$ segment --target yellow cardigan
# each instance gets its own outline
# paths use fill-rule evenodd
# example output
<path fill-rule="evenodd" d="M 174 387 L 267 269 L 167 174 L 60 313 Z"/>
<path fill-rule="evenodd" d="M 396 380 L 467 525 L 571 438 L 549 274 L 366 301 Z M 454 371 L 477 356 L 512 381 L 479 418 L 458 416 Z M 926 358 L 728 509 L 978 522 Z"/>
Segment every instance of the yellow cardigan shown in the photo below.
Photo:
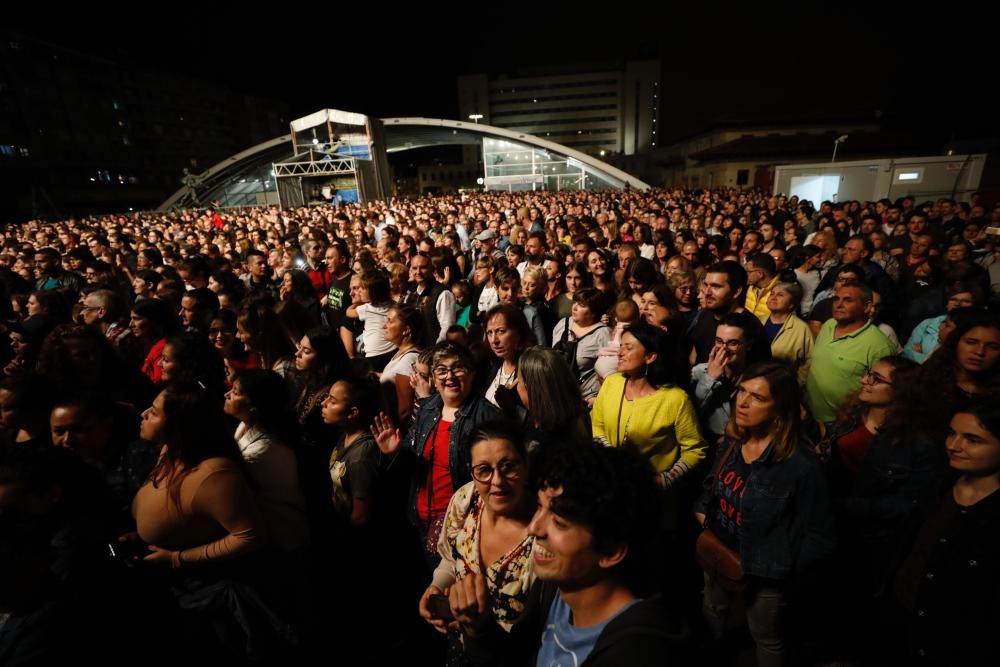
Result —
<path fill-rule="evenodd" d="M 771 345 L 772 357 L 790 362 L 796 369 L 800 386 L 804 386 L 807 378 L 814 346 L 814 338 L 808 324 L 792 313 L 786 320 Z"/>
<path fill-rule="evenodd" d="M 602 438 L 611 446 L 629 446 L 648 458 L 658 473 L 668 471 L 679 459 L 692 469 L 705 458 L 706 448 L 699 431 L 697 417 L 690 398 L 684 390 L 676 387 L 661 387 L 648 396 L 621 401 L 626 379 L 619 373 L 614 373 L 605 379 L 593 406 L 591 414 L 594 439 Z"/>

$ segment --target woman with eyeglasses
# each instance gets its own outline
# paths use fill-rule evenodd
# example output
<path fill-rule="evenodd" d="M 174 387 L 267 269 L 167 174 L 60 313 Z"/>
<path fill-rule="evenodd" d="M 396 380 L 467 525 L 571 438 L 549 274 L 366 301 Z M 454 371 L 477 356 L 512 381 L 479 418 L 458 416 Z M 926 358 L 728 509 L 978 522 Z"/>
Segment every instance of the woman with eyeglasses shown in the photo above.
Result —
<path fill-rule="evenodd" d="M 405 437 L 383 412 L 376 418 L 372 431 L 379 447 L 385 455 L 416 460 L 411 473 L 408 507 L 409 518 L 418 528 L 428 564 L 433 568 L 438 563 L 437 546 L 449 501 L 456 490 L 470 481 L 469 436 L 483 422 L 499 417 L 499 411 L 486 399 L 473 393 L 475 382 L 475 361 L 467 348 L 450 342 L 442 342 L 436 348 L 432 359 L 431 372 L 437 391 L 423 403 Z"/>
<path fill-rule="evenodd" d="M 733 606 L 741 606 L 756 648 L 758 666 L 786 665 L 789 661 L 787 621 L 792 618 L 790 592 L 816 565 L 830 554 L 834 546 L 833 517 L 822 469 L 801 438 L 801 392 L 793 368 L 784 362 L 766 362 L 747 368 L 738 381 L 732 408 L 732 417 L 711 473 L 705 480 L 705 490 L 695 506 L 695 517 L 704 528 L 697 541 L 696 556 L 704 571 L 703 613 L 715 637 L 722 637 Z"/>
<path fill-rule="evenodd" d="M 532 551 L 534 540 L 527 530 L 537 504 L 528 479 L 528 456 L 522 436 L 507 422 L 487 422 L 476 429 L 468 439 L 472 481 L 458 489 L 450 501 L 437 547 L 441 559 L 419 604 L 420 615 L 438 631 L 444 633 L 455 626 L 440 616 L 430 598 L 437 595 L 448 595 L 451 615 L 455 617 L 478 615 L 479 610 L 475 594 L 477 585 L 483 586 L 488 594 L 489 613 L 502 630 L 509 631 L 524 609 L 529 590 L 534 581 Z"/>
<path fill-rule="evenodd" d="M 667 285 L 673 292 L 677 307 L 677 315 L 685 327 L 689 326 L 697 316 L 699 309 L 697 287 L 697 279 L 693 271 L 677 271 L 667 278 Z"/>
<path fill-rule="evenodd" d="M 833 619 L 843 626 L 841 635 L 860 649 L 873 639 L 872 629 L 877 627 L 878 606 L 871 604 L 856 605 L 858 600 L 873 601 L 884 592 L 891 573 L 891 560 L 908 518 L 914 509 L 936 486 L 945 470 L 939 442 L 915 428 L 913 395 L 920 366 L 898 355 L 881 358 L 861 378 L 861 389 L 842 406 L 837 419 L 816 448 L 821 458 L 827 460 L 827 470 L 838 518 L 838 572 L 844 575 L 835 581 L 843 606 L 834 605 Z"/>

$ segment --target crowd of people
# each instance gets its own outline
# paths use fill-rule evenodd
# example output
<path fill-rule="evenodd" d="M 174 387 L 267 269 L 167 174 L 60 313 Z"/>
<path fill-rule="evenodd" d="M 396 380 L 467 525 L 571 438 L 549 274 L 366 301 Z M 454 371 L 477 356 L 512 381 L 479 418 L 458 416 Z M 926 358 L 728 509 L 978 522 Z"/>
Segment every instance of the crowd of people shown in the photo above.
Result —
<path fill-rule="evenodd" d="M 353 664 L 503 665 L 844 664 L 994 665 L 1000 644 L 1000 298 L 1000 207 L 973 200 L 812 202 L 750 190 L 672 190 L 463 194 L 349 204 L 132 213 L 8 225 L 0 249 L 0 368 L 0 664 L 33 665 L 74 658 L 165 664 L 180 660 L 291 664 L 317 658 Z"/>

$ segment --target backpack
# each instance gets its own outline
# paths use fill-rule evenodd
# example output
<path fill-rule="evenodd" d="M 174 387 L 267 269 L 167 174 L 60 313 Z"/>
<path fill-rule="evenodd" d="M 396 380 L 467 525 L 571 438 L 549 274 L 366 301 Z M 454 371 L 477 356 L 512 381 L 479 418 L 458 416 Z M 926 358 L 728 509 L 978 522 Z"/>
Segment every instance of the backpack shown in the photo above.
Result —
<path fill-rule="evenodd" d="M 580 337 L 573 336 L 573 340 L 570 340 L 570 322 L 571 318 L 568 317 L 563 320 L 564 324 L 564 330 L 559 340 L 553 344 L 552 348 L 562 356 L 567 361 L 574 376 L 583 381 L 577 359 L 577 349 L 579 342 L 602 328 L 599 326 Z"/>

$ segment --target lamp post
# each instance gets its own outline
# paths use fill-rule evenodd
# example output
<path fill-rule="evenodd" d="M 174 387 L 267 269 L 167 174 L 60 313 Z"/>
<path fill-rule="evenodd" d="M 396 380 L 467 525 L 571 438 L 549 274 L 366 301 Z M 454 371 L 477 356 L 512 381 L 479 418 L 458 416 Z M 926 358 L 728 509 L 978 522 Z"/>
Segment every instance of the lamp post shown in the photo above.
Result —
<path fill-rule="evenodd" d="M 835 139 L 834 144 L 833 153 L 831 163 L 835 162 L 838 146 L 846 141 L 849 135 L 845 134 Z"/>

